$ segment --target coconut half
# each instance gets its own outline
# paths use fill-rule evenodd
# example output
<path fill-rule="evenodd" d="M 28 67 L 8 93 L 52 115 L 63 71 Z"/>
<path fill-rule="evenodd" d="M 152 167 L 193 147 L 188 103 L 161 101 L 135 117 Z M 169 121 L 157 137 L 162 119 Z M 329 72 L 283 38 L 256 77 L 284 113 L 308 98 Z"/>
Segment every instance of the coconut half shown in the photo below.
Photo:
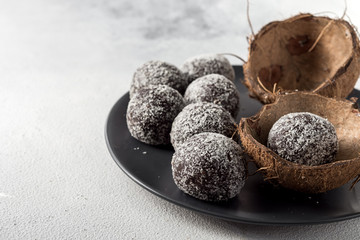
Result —
<path fill-rule="evenodd" d="M 263 106 L 259 113 L 254 116 L 247 118 L 242 118 L 239 125 L 239 133 L 245 151 L 249 156 L 253 158 L 256 164 L 264 175 L 265 179 L 275 184 L 291 189 L 303 192 L 314 193 L 324 192 L 341 186 L 360 175 L 360 113 L 354 101 L 342 100 L 325 97 L 314 93 L 300 92 L 296 92 L 283 95 L 278 95 L 274 103 Z M 339 142 L 339 150 L 336 156 L 335 162 L 316 166 L 309 166 L 293 163 L 282 158 L 273 151 L 267 147 L 268 134 L 273 124 L 282 116 L 293 112 L 308 112 L 316 114 L 329 120 L 335 127 Z"/>
<path fill-rule="evenodd" d="M 272 92 L 278 91 L 287 92 L 292 92 L 296 90 L 303 91 L 315 91 L 324 96 L 345 98 L 353 89 L 360 73 L 360 50 L 358 37 L 351 24 L 344 20 L 340 19 L 333 19 L 326 17 L 314 16 L 310 14 L 301 14 L 282 21 L 272 22 L 264 26 L 253 38 L 250 42 L 248 60 L 244 67 L 245 84 L 248 88 L 251 96 L 256 98 L 265 104 L 273 102 L 275 98 Z"/>

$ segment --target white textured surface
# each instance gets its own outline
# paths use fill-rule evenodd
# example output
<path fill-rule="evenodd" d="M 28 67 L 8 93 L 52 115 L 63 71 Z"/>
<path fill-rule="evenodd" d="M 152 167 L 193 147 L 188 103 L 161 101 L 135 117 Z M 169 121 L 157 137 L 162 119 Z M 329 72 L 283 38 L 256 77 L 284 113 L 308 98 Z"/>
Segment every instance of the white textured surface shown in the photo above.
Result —
<path fill-rule="evenodd" d="M 142 189 L 122 173 L 112 160 L 106 148 L 103 134 L 106 117 L 114 102 L 128 90 L 133 71 L 144 62 L 151 59 L 159 59 L 179 65 L 188 57 L 205 52 L 234 52 L 245 58 L 247 54 L 246 36 L 250 33 L 245 14 L 246 2 L 233 0 L 217 1 L 171 1 L 91 0 L 85 1 L 20 0 L 16 1 L 1 1 L 0 16 L 0 136 L 0 239 L 209 239 L 356 239 L 360 234 L 360 219 L 316 226 L 270 227 L 245 225 L 227 222 L 200 215 L 168 203 Z M 251 16 L 255 31 L 269 21 L 284 18 L 299 12 L 315 12 L 332 11 L 341 17 L 344 5 L 343 1 L 276 1 L 253 0 L 251 4 Z M 359 3 L 348 0 L 348 13 L 355 25 L 360 26 Z M 240 63 L 235 59 L 230 59 L 234 63 Z"/>

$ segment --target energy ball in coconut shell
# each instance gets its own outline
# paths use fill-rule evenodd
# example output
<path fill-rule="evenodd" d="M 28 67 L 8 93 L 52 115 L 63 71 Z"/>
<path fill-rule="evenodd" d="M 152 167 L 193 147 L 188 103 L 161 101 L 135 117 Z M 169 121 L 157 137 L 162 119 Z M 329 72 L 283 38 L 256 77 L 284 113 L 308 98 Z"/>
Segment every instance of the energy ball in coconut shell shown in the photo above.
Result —
<path fill-rule="evenodd" d="M 172 88 L 164 85 L 152 85 L 150 86 L 141 88 L 138 91 L 129 102 L 126 115 L 127 125 L 131 135 L 138 140 L 145 143 L 153 145 L 168 144 L 170 143 L 170 134 L 172 123 L 175 118 L 185 105 L 184 104 L 183 98 L 179 92 Z"/>
<path fill-rule="evenodd" d="M 239 108 L 240 100 L 240 96 L 238 91 L 234 83 L 225 77 L 221 75 L 217 74 L 211 74 L 204 76 L 197 79 L 190 84 L 186 90 L 184 97 L 185 103 L 187 104 L 199 102 L 208 102 L 217 104 L 229 111 L 232 116 L 236 118 Z"/>
<path fill-rule="evenodd" d="M 274 92 L 280 90 L 281 92 L 306 91 L 314 91 L 324 96 L 345 98 L 353 89 L 360 73 L 360 53 L 359 40 L 353 27 L 347 21 L 340 19 L 333 19 L 326 17 L 314 16 L 310 14 L 301 14 L 282 21 L 272 22 L 264 26 L 253 38 L 250 43 L 248 60 L 244 67 L 245 85 L 249 88 L 250 96 L 255 97 L 265 104 L 273 102 L 276 98 Z"/>
<path fill-rule="evenodd" d="M 186 78 L 182 72 L 175 66 L 171 64 L 161 61 L 148 61 L 136 70 L 133 76 L 132 82 L 130 88 L 130 98 L 141 88 L 145 86 L 152 85 L 166 85 L 173 88 L 177 90 L 182 94 L 184 93 L 187 86 L 188 82 Z"/>
<path fill-rule="evenodd" d="M 334 162 L 338 148 L 338 140 L 334 126 L 326 119 L 314 114 L 305 112 L 299 112 L 297 113 L 290 113 L 281 117 L 280 119 L 276 121 L 270 130 L 268 138 L 268 147 L 278 154 L 281 157 L 292 162 L 311 166 Z"/>
<path fill-rule="evenodd" d="M 360 133 L 360 114 L 359 110 L 354 102 L 350 101 L 325 97 L 317 94 L 305 92 L 296 92 L 278 96 L 275 102 L 271 104 L 264 105 L 258 114 L 248 118 L 242 118 L 239 125 L 239 133 L 244 150 L 254 161 L 261 170 L 258 170 L 264 175 L 264 179 L 276 185 L 302 192 L 311 193 L 318 193 L 325 192 L 340 187 L 360 175 L 360 143 L 359 139 Z M 270 130 L 276 121 L 284 115 L 295 112 L 308 112 L 319 116 L 326 119 L 334 126 L 338 140 L 338 149 L 335 161 L 314 166 L 299 164 L 289 161 L 281 157 L 275 152 L 267 147 L 267 143 Z"/>
<path fill-rule="evenodd" d="M 244 185 L 245 181 L 245 169 L 242 149 L 236 142 L 220 134 L 214 133 L 201 133 L 191 137 L 179 147 L 173 156 L 172 161 L 172 172 L 175 183 L 182 191 L 198 199 L 209 201 L 218 201 L 227 200 L 236 196 L 240 191 Z"/>
<path fill-rule="evenodd" d="M 183 64 L 181 69 L 188 78 L 189 83 L 200 77 L 210 74 L 219 74 L 224 76 L 233 82 L 235 78 L 235 73 L 233 68 L 227 58 L 219 54 L 204 54 L 202 55 L 195 56 L 186 60 Z"/>
<path fill-rule="evenodd" d="M 212 103 L 198 102 L 200 103 L 196 103 L 188 105 L 180 112 L 173 122 L 171 131 L 170 135 L 172 144 L 175 150 L 181 144 L 185 142 L 190 137 L 199 133 L 206 132 L 212 132 L 221 134 L 230 138 L 236 133 L 237 129 L 237 125 L 232 117 L 229 112 L 220 106 Z"/>

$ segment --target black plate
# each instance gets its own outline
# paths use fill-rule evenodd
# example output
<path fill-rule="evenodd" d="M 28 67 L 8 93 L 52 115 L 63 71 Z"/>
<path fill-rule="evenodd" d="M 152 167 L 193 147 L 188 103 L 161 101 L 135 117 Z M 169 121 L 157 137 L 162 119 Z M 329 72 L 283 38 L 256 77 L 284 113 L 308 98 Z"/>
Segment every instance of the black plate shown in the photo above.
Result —
<path fill-rule="evenodd" d="M 249 177 L 244 187 L 238 196 L 226 202 L 214 203 L 198 200 L 183 193 L 176 186 L 172 178 L 170 162 L 174 151 L 171 146 L 159 147 L 147 145 L 132 138 L 127 128 L 125 115 L 130 95 L 126 94 L 114 105 L 108 117 L 105 133 L 107 145 L 112 156 L 120 168 L 134 181 L 151 192 L 177 205 L 202 213 L 228 220 L 247 223 L 276 225 L 295 224 L 311 224 L 333 222 L 358 217 L 360 213 L 360 201 L 359 186 L 349 191 L 349 184 L 337 189 L 321 194 L 304 194 L 289 190 L 275 187 L 263 181 L 260 174 Z M 237 86 L 241 94 L 241 107 L 239 117 L 246 117 L 257 113 L 261 106 L 259 102 L 248 97 L 247 89 L 240 83 L 242 76 L 242 67 L 235 66 Z M 354 90 L 351 96 L 360 97 L 360 91 Z M 251 166 L 249 171 L 254 171 L 255 167 Z"/>

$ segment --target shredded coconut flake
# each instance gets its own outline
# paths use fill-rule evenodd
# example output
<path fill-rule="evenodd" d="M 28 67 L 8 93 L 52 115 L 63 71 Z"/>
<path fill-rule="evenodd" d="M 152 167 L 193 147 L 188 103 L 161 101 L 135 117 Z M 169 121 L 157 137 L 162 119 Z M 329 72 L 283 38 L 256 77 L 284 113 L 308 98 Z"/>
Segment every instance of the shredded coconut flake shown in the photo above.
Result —
<path fill-rule="evenodd" d="M 138 68 L 134 74 L 130 89 L 130 98 L 132 98 L 135 93 L 141 88 L 145 86 L 152 85 L 166 85 L 173 88 L 177 90 L 182 94 L 184 93 L 186 88 L 188 84 L 187 77 L 175 66 L 165 62 L 161 61 L 149 61 Z"/>
<path fill-rule="evenodd" d="M 244 185 L 245 181 L 245 169 L 243 157 L 243 152 L 239 144 L 232 140 L 220 134 L 214 133 L 200 133 L 188 139 L 185 143 L 181 144 L 173 156 L 172 161 L 172 170 L 174 181 L 179 188 L 186 193 L 196 198 L 209 201 L 217 201 L 226 200 L 236 196 Z"/>
<path fill-rule="evenodd" d="M 313 166 L 328 163 L 334 161 L 338 148 L 338 142 L 336 132 L 334 126 L 327 120 L 314 114 L 305 112 L 298 113 L 290 113 L 280 118 L 272 127 L 269 133 L 268 140 L 268 147 L 274 151 L 280 156 L 285 159 L 299 164 L 303 164 Z"/>
<path fill-rule="evenodd" d="M 148 144 L 158 145 L 159 144 L 166 144 L 170 143 L 170 134 L 172 122 L 184 106 L 183 99 L 179 92 L 174 89 L 164 85 L 160 85 L 156 86 L 149 86 L 140 89 L 129 102 L 126 116 L 128 128 L 132 136 L 141 141 Z"/>
<path fill-rule="evenodd" d="M 186 104 L 194 103 L 199 102 L 208 102 L 220 105 L 221 106 L 230 112 L 233 117 L 236 117 L 239 109 L 240 95 L 234 83 L 225 77 L 221 75 L 217 74 L 210 74 L 197 79 L 189 85 L 184 95 L 184 99 Z"/>
<path fill-rule="evenodd" d="M 181 69 L 188 77 L 189 83 L 200 77 L 210 74 L 216 73 L 224 76 L 233 82 L 235 78 L 235 73 L 228 59 L 221 55 L 217 54 L 205 54 L 192 57 L 186 60 L 181 68 Z"/>
<path fill-rule="evenodd" d="M 236 124 L 230 113 L 220 106 L 212 103 L 206 103 L 201 102 L 187 105 L 178 115 L 175 119 L 172 125 L 172 129 L 170 134 L 172 146 L 176 149 L 178 145 L 184 142 L 193 135 L 204 132 L 213 132 L 218 133 L 231 138 L 236 131 Z"/>

